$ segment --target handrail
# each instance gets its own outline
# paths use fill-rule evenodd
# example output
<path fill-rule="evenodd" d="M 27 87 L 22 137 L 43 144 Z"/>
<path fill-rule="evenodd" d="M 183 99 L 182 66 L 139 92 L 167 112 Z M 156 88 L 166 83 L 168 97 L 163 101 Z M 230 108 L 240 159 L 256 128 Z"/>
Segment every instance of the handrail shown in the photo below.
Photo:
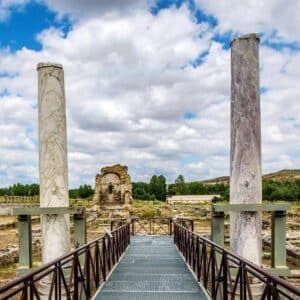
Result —
<path fill-rule="evenodd" d="M 110 225 L 111 230 L 120 226 L 127 222 L 131 222 L 131 235 L 135 235 L 139 234 L 144 235 L 153 235 L 157 234 L 164 235 L 173 235 L 173 221 L 175 220 L 189 229 L 193 231 L 194 229 L 194 220 L 189 218 L 178 217 L 174 218 L 166 216 L 156 217 L 137 217 L 133 216 L 128 219 L 124 218 L 114 219 L 111 220 Z"/>
<path fill-rule="evenodd" d="M 68 299 L 90 299 L 99 286 L 105 281 L 108 274 L 123 254 L 130 242 L 130 224 L 126 223 L 111 232 L 111 238 L 106 234 L 60 257 L 21 277 L 13 280 L 0 288 L 0 299 L 9 299 L 16 296 L 22 299 L 40 299 L 43 295 L 47 295 L 48 299 L 61 299 L 61 297 Z"/>
<path fill-rule="evenodd" d="M 193 233 L 194 229 L 194 220 L 189 218 L 185 218 L 179 217 L 180 218 L 176 218 L 172 221 L 175 222 L 176 222 L 188 229 L 192 231 Z"/>
<path fill-rule="evenodd" d="M 198 281 L 202 283 L 205 288 L 213 299 L 247 299 L 253 299 L 256 295 L 262 299 L 289 299 L 291 300 L 300 299 L 300 289 L 294 286 L 283 279 L 263 269 L 259 266 L 240 256 L 191 231 L 175 220 L 174 225 L 174 242 L 195 274 Z"/>
<path fill-rule="evenodd" d="M 131 235 L 172 235 L 172 223 L 173 221 L 171 217 L 133 217 L 133 216 L 128 219 L 115 219 L 111 220 L 110 227 L 111 225 L 111 230 L 118 226 L 122 225 L 126 222 L 130 222 L 131 226 Z"/>

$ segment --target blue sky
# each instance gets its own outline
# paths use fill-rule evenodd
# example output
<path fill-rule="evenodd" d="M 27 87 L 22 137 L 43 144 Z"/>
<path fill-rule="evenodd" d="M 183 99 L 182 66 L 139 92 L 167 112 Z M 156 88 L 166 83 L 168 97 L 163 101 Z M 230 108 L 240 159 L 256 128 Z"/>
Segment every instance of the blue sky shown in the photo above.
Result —
<path fill-rule="evenodd" d="M 5 21 L 2 21 L 0 26 L 1 44 L 1 48 L 9 47 L 13 51 L 19 50 L 25 47 L 39 51 L 42 47 L 41 43 L 38 40 L 36 35 L 44 29 L 50 27 L 62 28 L 67 33 L 71 24 L 66 17 L 62 20 L 57 20 L 55 13 L 51 11 L 44 5 L 32 2 L 19 9 L 16 9 L 12 11 Z"/>
<path fill-rule="evenodd" d="M 71 187 L 83 183 L 93 184 L 94 177 L 101 166 L 116 163 L 127 164 L 133 180 L 148 180 L 153 173 L 165 174 L 170 183 L 181 173 L 188 180 L 196 180 L 229 174 L 230 120 L 230 39 L 246 33 L 255 32 L 260 35 L 260 80 L 261 92 L 263 173 L 286 168 L 300 168 L 299 146 L 300 120 L 299 88 L 300 62 L 299 1 L 291 0 L 288 7 L 283 0 L 254 3 L 250 1 L 166 0 L 131 1 L 127 0 L 100 1 L 68 0 L 2 0 L 0 4 L 0 161 L 0 187 L 17 182 L 29 183 L 38 181 L 37 108 L 37 91 L 36 64 L 41 61 L 51 61 L 64 64 L 68 120 L 69 178 Z"/>

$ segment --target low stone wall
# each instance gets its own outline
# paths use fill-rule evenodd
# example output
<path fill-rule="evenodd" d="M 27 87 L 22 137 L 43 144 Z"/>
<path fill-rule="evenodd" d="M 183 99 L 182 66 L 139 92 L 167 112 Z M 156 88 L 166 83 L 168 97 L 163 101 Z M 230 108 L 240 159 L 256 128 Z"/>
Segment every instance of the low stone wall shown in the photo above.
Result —
<path fill-rule="evenodd" d="M 16 206 L 21 205 L 19 206 L 38 205 L 40 204 L 39 196 L 0 196 L 0 208 L 2 209 L 6 207 L 8 205 Z M 70 206 L 80 206 L 82 205 L 87 206 L 92 204 L 92 201 L 88 199 L 70 199 Z"/>
<path fill-rule="evenodd" d="M 16 263 L 18 262 L 19 254 L 19 250 L 18 246 L 14 245 L 8 245 L 7 248 L 3 249 L 0 250 L 0 265 L 6 265 L 12 263 Z M 40 251 L 41 247 L 40 242 L 40 238 L 34 238 L 32 244 L 32 249 L 34 254 L 38 254 Z"/>
<path fill-rule="evenodd" d="M 206 202 L 211 202 L 215 197 L 220 198 L 220 195 L 175 195 L 167 198 L 167 202 L 168 204 L 185 203 L 193 203 L 191 204 Z"/>
<path fill-rule="evenodd" d="M 15 245 L 8 245 L 6 249 L 1 249 L 0 252 L 0 265 L 5 265 L 10 263 L 14 263 L 18 261 L 19 251 L 17 246 Z"/>

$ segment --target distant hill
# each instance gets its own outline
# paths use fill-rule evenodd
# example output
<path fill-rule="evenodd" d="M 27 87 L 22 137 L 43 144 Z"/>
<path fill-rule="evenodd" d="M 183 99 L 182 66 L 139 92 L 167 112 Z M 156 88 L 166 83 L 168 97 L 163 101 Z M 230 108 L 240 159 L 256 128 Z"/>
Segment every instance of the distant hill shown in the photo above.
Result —
<path fill-rule="evenodd" d="M 299 179 L 300 181 L 300 169 L 284 169 L 279 171 L 263 175 L 263 180 L 286 181 L 291 181 Z M 229 176 L 223 176 L 211 179 L 202 181 L 201 182 L 205 184 L 212 184 L 221 183 L 228 184 L 229 182 Z"/>
<path fill-rule="evenodd" d="M 284 181 L 290 181 L 300 179 L 300 169 L 284 169 L 277 172 L 267 174 L 263 176 L 263 179 L 267 180 Z"/>

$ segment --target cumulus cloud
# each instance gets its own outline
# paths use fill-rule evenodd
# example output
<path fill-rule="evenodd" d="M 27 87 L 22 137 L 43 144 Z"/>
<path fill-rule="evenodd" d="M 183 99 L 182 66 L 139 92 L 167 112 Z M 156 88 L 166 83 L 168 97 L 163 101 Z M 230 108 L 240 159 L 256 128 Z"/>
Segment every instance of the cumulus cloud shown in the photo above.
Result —
<path fill-rule="evenodd" d="M 61 62 L 64 66 L 67 103 L 67 114 L 70 185 L 74 186 L 86 182 L 92 184 L 96 173 L 101 166 L 116 163 L 127 164 L 133 180 L 148 180 L 153 173 L 166 175 L 169 181 L 173 181 L 181 173 L 190 181 L 229 174 L 230 122 L 230 51 L 212 39 L 216 29 L 205 22 L 198 23 L 185 5 L 161 10 L 154 16 L 146 6 L 133 7 L 131 3 L 144 1 L 122 1 L 132 13 L 118 12 L 118 1 L 102 1 L 98 8 L 96 1 L 91 1 L 86 8 L 88 14 L 80 18 L 76 11 L 80 12 L 84 1 L 74 1 L 74 12 L 66 1 L 48 1 L 46 5 L 62 14 L 71 13 L 78 18 L 66 36 L 59 28 L 48 28 L 38 34 L 38 38 L 42 46 L 41 52 L 24 48 L 14 53 L 7 50 L 0 50 L 0 103 L 1 107 L 0 132 L 0 143 L 3 154 L 0 158 L 1 185 L 6 185 L 20 179 L 31 181 L 37 180 L 37 83 L 36 64 L 41 61 Z M 264 171 L 270 171 L 280 167 L 295 165 L 300 162 L 292 155 L 299 145 L 300 115 L 298 81 L 300 65 L 299 53 L 292 51 L 278 51 L 262 45 L 260 54 L 261 60 L 261 85 L 266 89 L 261 98 Z M 202 61 L 200 65 L 194 64 L 201 55 Z"/>
<path fill-rule="evenodd" d="M 87 1 L 83 0 L 71 0 L 73 1 L 65 0 L 37 0 L 38 2 L 43 3 L 48 6 L 48 8 L 58 13 L 58 16 L 61 17 L 67 15 L 72 19 L 76 20 L 84 18 L 88 18 L 107 14 L 112 17 L 116 17 L 118 15 L 122 15 L 135 14 L 137 10 L 141 9 L 145 9 L 154 1 L 143 1 L 121 0 L 113 0 L 107 1 L 91 0 Z"/>
<path fill-rule="evenodd" d="M 218 21 L 218 28 L 222 34 L 227 31 L 232 31 L 235 33 L 243 33 L 256 32 L 263 33 L 266 37 L 275 41 L 285 40 L 286 41 L 299 43 L 299 32 L 300 20 L 299 15 L 300 5 L 300 1 L 296 0 L 291 0 L 288 2 L 281 0 L 276 0 L 268 1 L 264 0 L 254 1 L 241 1 L 237 0 L 221 1 L 217 1 L 195 0 L 201 9 L 205 10 L 205 12 L 215 17 Z"/>

